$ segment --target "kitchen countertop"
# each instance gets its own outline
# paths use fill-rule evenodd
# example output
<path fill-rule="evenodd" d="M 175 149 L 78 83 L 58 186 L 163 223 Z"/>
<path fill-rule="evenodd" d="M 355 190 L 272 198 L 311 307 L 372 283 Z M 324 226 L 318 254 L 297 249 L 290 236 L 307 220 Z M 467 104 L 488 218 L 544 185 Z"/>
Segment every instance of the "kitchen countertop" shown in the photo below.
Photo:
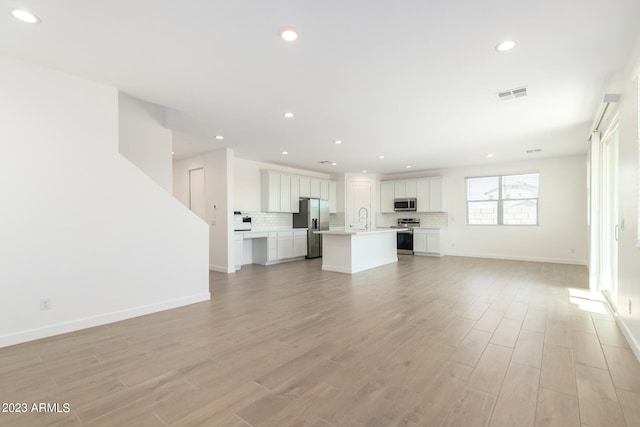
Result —
<path fill-rule="evenodd" d="M 235 233 L 260 233 L 271 232 L 286 231 L 305 230 L 309 230 L 306 228 L 267 228 L 263 229 L 241 230 L 234 230 Z"/>
<path fill-rule="evenodd" d="M 335 235 L 367 235 L 385 233 L 397 232 L 397 229 L 385 228 L 377 228 L 370 230 L 329 230 L 315 231 L 314 233 L 318 234 Z"/>

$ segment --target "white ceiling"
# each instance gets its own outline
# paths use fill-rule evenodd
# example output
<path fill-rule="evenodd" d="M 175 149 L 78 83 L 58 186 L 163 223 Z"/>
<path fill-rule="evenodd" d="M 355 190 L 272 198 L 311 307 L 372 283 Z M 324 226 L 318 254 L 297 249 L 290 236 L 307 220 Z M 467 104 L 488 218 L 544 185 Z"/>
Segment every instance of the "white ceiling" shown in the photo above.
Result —
<path fill-rule="evenodd" d="M 369 171 L 377 174 L 427 169 L 585 153 L 587 135 L 603 94 L 616 90 L 620 73 L 640 36 L 640 0 L 483 0 L 433 1 L 319 0 L 0 0 L 0 52 L 111 85 L 130 95 L 182 112 L 169 126 L 174 129 L 176 158 L 184 158 L 203 151 L 231 147 L 237 157 L 281 164 L 329 173 Z M 42 23 L 33 26 L 16 21 L 8 12 L 15 7 L 25 7 L 41 17 Z M 498 103 L 495 92 L 521 86 L 528 87 L 528 97 Z M 280 28 L 292 26 L 302 34 L 296 43 L 279 39 Z M 500 54 L 493 49 L 498 42 L 512 38 L 520 42 L 514 50 Z M 543 152 L 528 156 L 523 150 L 542 147 Z M 292 120 L 281 116 L 286 110 L 296 113 Z M 318 163 L 322 160 L 336 161 L 336 167 Z"/>

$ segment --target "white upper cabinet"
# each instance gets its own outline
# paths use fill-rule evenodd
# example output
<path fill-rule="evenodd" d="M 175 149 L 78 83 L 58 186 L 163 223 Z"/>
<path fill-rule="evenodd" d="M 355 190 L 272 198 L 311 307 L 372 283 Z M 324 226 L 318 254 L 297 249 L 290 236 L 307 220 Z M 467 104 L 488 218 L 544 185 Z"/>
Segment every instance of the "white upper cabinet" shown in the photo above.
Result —
<path fill-rule="evenodd" d="M 337 186 L 337 182 L 335 181 L 329 181 L 329 212 L 332 213 L 337 213 L 338 211 L 337 204 L 338 206 Z"/>
<path fill-rule="evenodd" d="M 395 185 L 395 182 L 380 182 L 380 212 L 385 213 L 394 212 Z"/>
<path fill-rule="evenodd" d="M 281 174 L 269 171 L 261 171 L 261 182 L 262 210 L 268 212 L 281 212 L 281 205 L 280 201 L 281 197 Z"/>
<path fill-rule="evenodd" d="M 287 174 L 275 171 L 263 170 L 261 173 L 261 192 L 262 210 L 266 212 L 276 212 L 295 213 L 299 212 L 299 201 L 300 197 L 318 198 L 329 201 L 330 209 L 331 214 L 337 212 L 337 183 L 332 181 Z"/>
<path fill-rule="evenodd" d="M 311 198 L 321 198 L 321 180 L 317 179 L 311 179 L 311 183 L 310 184 L 311 188 L 310 195 Z"/>
<path fill-rule="evenodd" d="M 281 184 L 280 187 L 280 212 L 291 212 L 291 176 L 282 174 L 280 177 Z"/>
<path fill-rule="evenodd" d="M 300 177 L 293 175 L 291 178 L 291 196 L 290 198 L 291 202 L 290 209 L 291 207 L 291 212 L 295 213 L 299 213 L 299 209 L 300 187 Z"/>
<path fill-rule="evenodd" d="M 417 187 L 417 192 L 416 196 L 417 200 L 417 212 L 429 212 L 429 179 L 421 179 L 416 181 Z"/>
<path fill-rule="evenodd" d="M 417 198 L 417 212 L 445 212 L 444 197 L 444 177 L 431 177 L 414 180 L 386 181 L 380 183 L 380 213 L 394 212 L 393 200 L 396 198 Z"/>
<path fill-rule="evenodd" d="M 405 184 L 405 191 L 406 197 L 411 198 L 416 198 L 417 196 L 417 181 L 406 181 Z"/>
<path fill-rule="evenodd" d="M 329 200 L 330 196 L 329 191 L 329 181 L 327 180 L 321 180 L 320 183 L 320 196 L 319 198 L 323 200 Z"/>
<path fill-rule="evenodd" d="M 310 198 L 311 196 L 311 179 L 308 177 L 300 177 L 300 197 L 305 197 Z"/>

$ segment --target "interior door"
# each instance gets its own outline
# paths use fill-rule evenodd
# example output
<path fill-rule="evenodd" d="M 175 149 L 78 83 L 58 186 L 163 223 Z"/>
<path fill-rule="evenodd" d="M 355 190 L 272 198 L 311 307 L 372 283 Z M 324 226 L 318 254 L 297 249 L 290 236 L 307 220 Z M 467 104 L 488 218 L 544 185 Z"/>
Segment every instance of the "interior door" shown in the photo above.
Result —
<path fill-rule="evenodd" d="M 618 287 L 618 235 L 619 231 L 618 216 L 618 132 L 616 124 L 607 132 L 603 140 L 603 160 L 602 211 L 603 216 L 601 254 L 602 267 L 601 272 L 601 290 L 608 296 L 611 303 L 617 307 Z"/>
<path fill-rule="evenodd" d="M 371 183 L 364 181 L 349 181 L 346 211 L 346 229 L 364 229 L 367 227 L 371 228 L 371 217 L 372 213 L 371 208 L 371 200 L 372 196 L 371 189 Z"/>
<path fill-rule="evenodd" d="M 189 209 L 201 218 L 206 221 L 205 196 L 205 184 L 204 169 L 202 168 L 189 170 Z"/>

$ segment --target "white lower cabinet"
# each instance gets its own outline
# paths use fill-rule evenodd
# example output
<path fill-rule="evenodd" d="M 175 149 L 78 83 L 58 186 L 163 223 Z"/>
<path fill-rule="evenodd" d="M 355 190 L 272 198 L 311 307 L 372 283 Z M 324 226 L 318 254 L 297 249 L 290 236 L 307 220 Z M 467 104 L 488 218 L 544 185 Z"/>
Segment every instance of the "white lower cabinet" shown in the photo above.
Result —
<path fill-rule="evenodd" d="M 427 233 L 423 233 L 423 232 L 418 233 L 414 228 L 413 239 L 413 249 L 414 253 L 418 252 L 419 253 L 426 253 L 427 251 Z"/>
<path fill-rule="evenodd" d="M 441 228 L 413 228 L 413 250 L 415 255 L 419 255 L 444 256 L 444 230 Z"/>
<path fill-rule="evenodd" d="M 307 230 L 306 229 L 302 230 L 293 230 L 293 256 L 296 257 L 307 256 Z"/>
<path fill-rule="evenodd" d="M 267 239 L 267 262 L 274 261 L 278 259 L 278 232 L 269 232 Z"/>
<path fill-rule="evenodd" d="M 282 259 L 293 258 L 293 231 L 278 231 L 277 234 L 277 258 Z"/>
<path fill-rule="evenodd" d="M 307 229 L 268 231 L 257 231 L 235 232 L 235 250 L 234 252 L 236 269 L 240 269 L 242 265 L 252 263 L 266 265 L 303 257 L 307 255 Z"/>
<path fill-rule="evenodd" d="M 234 263 L 236 269 L 240 269 L 243 263 L 243 234 L 237 232 L 234 237 Z"/>

